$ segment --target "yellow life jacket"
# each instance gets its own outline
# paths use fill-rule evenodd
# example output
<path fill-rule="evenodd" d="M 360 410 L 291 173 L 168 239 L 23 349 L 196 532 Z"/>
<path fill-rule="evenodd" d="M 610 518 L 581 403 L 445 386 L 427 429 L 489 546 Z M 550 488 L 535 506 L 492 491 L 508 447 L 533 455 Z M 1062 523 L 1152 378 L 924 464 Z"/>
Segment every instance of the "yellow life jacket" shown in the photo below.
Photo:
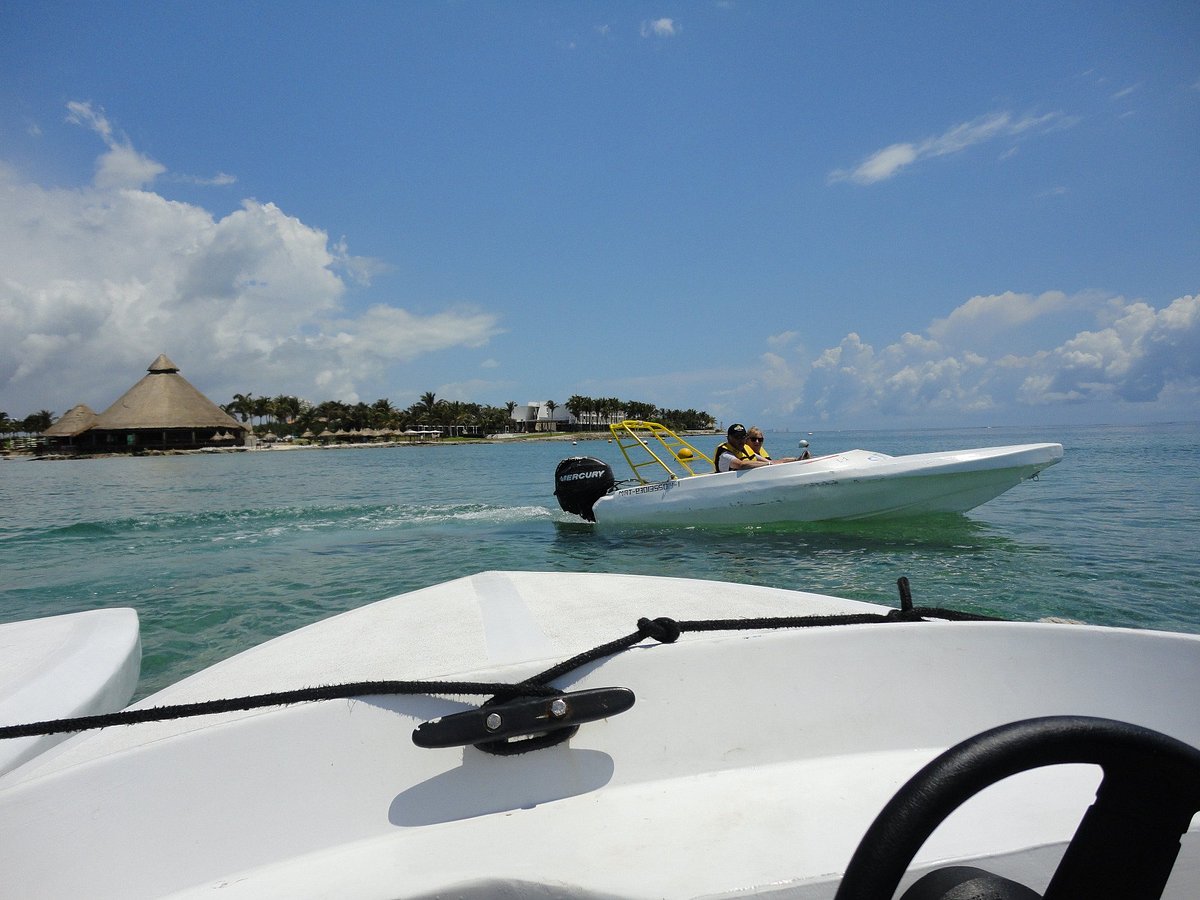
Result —
<path fill-rule="evenodd" d="M 717 447 L 713 457 L 714 465 L 714 471 L 719 472 L 719 462 L 720 458 L 723 453 L 731 453 L 735 458 L 743 460 L 753 460 L 756 456 L 754 451 L 750 449 L 745 443 L 740 451 L 731 446 L 727 441 Z"/>

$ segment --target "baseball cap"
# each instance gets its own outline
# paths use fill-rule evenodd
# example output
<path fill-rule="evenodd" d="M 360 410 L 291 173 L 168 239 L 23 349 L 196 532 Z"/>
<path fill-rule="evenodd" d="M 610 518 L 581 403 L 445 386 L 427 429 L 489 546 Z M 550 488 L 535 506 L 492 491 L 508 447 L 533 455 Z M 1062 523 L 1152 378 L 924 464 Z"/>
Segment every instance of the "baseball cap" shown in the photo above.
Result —
<path fill-rule="evenodd" d="M 744 438 L 747 432 L 745 426 L 739 423 L 735 423 L 728 428 L 727 433 L 727 437 L 735 437 Z"/>

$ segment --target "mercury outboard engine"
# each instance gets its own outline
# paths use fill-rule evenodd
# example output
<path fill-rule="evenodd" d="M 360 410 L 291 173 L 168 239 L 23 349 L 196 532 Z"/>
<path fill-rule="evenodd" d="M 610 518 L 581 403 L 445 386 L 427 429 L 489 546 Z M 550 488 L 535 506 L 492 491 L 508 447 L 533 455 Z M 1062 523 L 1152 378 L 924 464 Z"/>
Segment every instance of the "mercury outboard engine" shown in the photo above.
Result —
<path fill-rule="evenodd" d="M 560 461 L 555 472 L 555 494 L 562 510 L 577 515 L 594 523 L 593 504 L 615 486 L 615 480 L 611 467 L 603 461 L 592 457 L 572 457 Z"/>

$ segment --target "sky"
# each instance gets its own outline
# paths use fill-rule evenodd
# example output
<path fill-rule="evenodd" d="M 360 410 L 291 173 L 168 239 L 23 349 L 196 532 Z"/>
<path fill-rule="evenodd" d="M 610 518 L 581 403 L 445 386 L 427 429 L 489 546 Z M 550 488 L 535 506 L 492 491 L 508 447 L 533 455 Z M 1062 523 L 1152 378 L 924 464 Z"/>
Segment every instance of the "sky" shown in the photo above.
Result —
<path fill-rule="evenodd" d="M 196 387 L 220 404 L 240 394 L 411 406 L 422 394 L 499 406 L 586 396 L 636 400 L 777 430 L 1200 421 L 1200 4 L 1189 2 L 672 2 L 312 2 L 0 0 L 0 409 L 13 418 L 86 404 L 102 412 L 165 352 Z"/>

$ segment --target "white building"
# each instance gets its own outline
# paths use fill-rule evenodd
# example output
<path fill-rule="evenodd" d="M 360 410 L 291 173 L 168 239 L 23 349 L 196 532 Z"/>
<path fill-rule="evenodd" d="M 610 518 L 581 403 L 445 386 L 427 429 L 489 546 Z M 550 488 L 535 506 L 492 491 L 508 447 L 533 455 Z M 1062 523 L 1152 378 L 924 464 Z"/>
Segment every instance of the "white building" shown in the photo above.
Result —
<path fill-rule="evenodd" d="M 577 425 L 577 420 L 563 404 L 556 404 L 552 410 L 548 407 L 552 400 L 532 402 L 516 406 L 512 413 L 512 420 L 520 425 L 524 431 L 530 432 L 539 431 L 557 431 L 560 425 Z"/>

